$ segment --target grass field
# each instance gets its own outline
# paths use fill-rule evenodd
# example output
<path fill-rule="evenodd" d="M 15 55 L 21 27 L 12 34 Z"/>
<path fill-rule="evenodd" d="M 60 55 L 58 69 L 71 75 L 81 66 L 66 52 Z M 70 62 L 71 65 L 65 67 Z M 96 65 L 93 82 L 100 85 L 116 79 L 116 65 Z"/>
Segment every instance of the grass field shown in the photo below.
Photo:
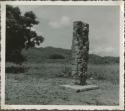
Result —
<path fill-rule="evenodd" d="M 73 83 L 71 82 L 74 80 L 70 77 L 71 71 L 71 67 L 68 63 L 67 65 L 63 63 L 59 62 L 55 63 L 28 63 L 26 62 L 21 65 L 17 65 L 10 63 L 6 63 L 6 104 L 44 104 L 42 105 L 50 104 L 59 105 L 57 104 L 64 105 L 114 105 L 118 105 L 119 103 L 119 68 L 118 64 L 102 65 L 95 65 L 89 64 L 88 67 L 88 84 L 97 84 L 99 87 L 99 89 L 77 93 L 74 90 L 61 87 L 60 86 L 60 85 Z"/>

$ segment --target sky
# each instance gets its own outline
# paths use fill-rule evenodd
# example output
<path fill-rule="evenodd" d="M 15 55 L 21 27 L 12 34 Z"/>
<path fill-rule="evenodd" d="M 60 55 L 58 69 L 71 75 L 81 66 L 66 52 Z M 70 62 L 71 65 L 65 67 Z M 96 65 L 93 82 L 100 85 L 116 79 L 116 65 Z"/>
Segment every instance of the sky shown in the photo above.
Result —
<path fill-rule="evenodd" d="M 50 46 L 55 47 L 69 49 L 71 49 L 73 34 L 73 22 L 79 20 L 89 24 L 89 33 L 90 49 L 89 53 L 97 54 L 101 56 L 119 56 L 119 30 L 119 7 L 117 6 L 62 6 L 64 5 L 56 6 L 57 5 L 49 6 L 45 5 L 45 6 L 40 5 L 34 6 L 19 6 L 20 9 L 22 13 L 23 14 L 28 11 L 32 11 L 36 14 L 37 19 L 40 23 L 31 29 L 36 31 L 39 35 L 42 35 L 45 39 L 41 46 L 42 47 Z"/>

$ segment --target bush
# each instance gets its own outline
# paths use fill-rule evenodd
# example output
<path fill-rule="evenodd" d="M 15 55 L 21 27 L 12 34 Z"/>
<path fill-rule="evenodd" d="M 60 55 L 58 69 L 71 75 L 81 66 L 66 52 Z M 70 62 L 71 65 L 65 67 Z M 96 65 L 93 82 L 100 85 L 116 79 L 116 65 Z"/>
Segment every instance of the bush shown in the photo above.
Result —
<path fill-rule="evenodd" d="M 52 54 L 54 55 L 50 55 L 49 58 L 50 59 L 64 59 L 66 58 L 62 55 L 58 54 Z"/>
<path fill-rule="evenodd" d="M 6 73 L 15 73 L 13 74 L 24 73 L 27 69 L 27 68 L 19 66 L 12 66 L 10 67 L 6 67 Z"/>

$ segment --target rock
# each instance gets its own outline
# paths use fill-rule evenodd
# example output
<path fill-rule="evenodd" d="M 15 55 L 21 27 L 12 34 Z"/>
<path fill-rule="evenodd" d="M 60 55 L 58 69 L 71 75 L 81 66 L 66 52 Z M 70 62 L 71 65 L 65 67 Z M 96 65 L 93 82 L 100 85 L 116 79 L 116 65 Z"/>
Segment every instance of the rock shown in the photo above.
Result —
<path fill-rule="evenodd" d="M 76 91 L 77 92 L 81 92 L 85 91 L 94 90 L 100 88 L 96 85 L 83 85 L 85 86 L 77 85 L 73 85 L 67 84 L 65 85 L 60 85 L 63 87 L 72 89 Z"/>

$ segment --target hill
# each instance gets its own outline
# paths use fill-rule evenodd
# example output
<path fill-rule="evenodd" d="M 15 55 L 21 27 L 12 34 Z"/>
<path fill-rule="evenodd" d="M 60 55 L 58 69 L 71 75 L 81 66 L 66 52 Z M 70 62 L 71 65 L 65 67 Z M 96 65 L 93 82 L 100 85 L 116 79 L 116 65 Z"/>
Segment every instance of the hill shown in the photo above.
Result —
<path fill-rule="evenodd" d="M 49 59 L 51 55 L 57 54 L 60 55 L 64 56 L 66 60 L 70 60 L 71 58 L 71 50 L 67 49 L 58 48 L 52 47 L 48 47 L 42 48 L 42 47 L 40 48 L 34 48 L 26 50 L 22 50 L 24 51 L 22 52 L 25 57 L 26 57 L 27 61 L 34 62 L 39 62 L 50 61 L 48 62 L 53 61 Z M 90 54 L 89 57 L 89 63 L 96 64 L 110 64 L 119 63 L 119 57 L 109 57 L 111 56 L 102 57 L 95 54 Z M 62 61 L 64 61 L 63 59 Z"/>

